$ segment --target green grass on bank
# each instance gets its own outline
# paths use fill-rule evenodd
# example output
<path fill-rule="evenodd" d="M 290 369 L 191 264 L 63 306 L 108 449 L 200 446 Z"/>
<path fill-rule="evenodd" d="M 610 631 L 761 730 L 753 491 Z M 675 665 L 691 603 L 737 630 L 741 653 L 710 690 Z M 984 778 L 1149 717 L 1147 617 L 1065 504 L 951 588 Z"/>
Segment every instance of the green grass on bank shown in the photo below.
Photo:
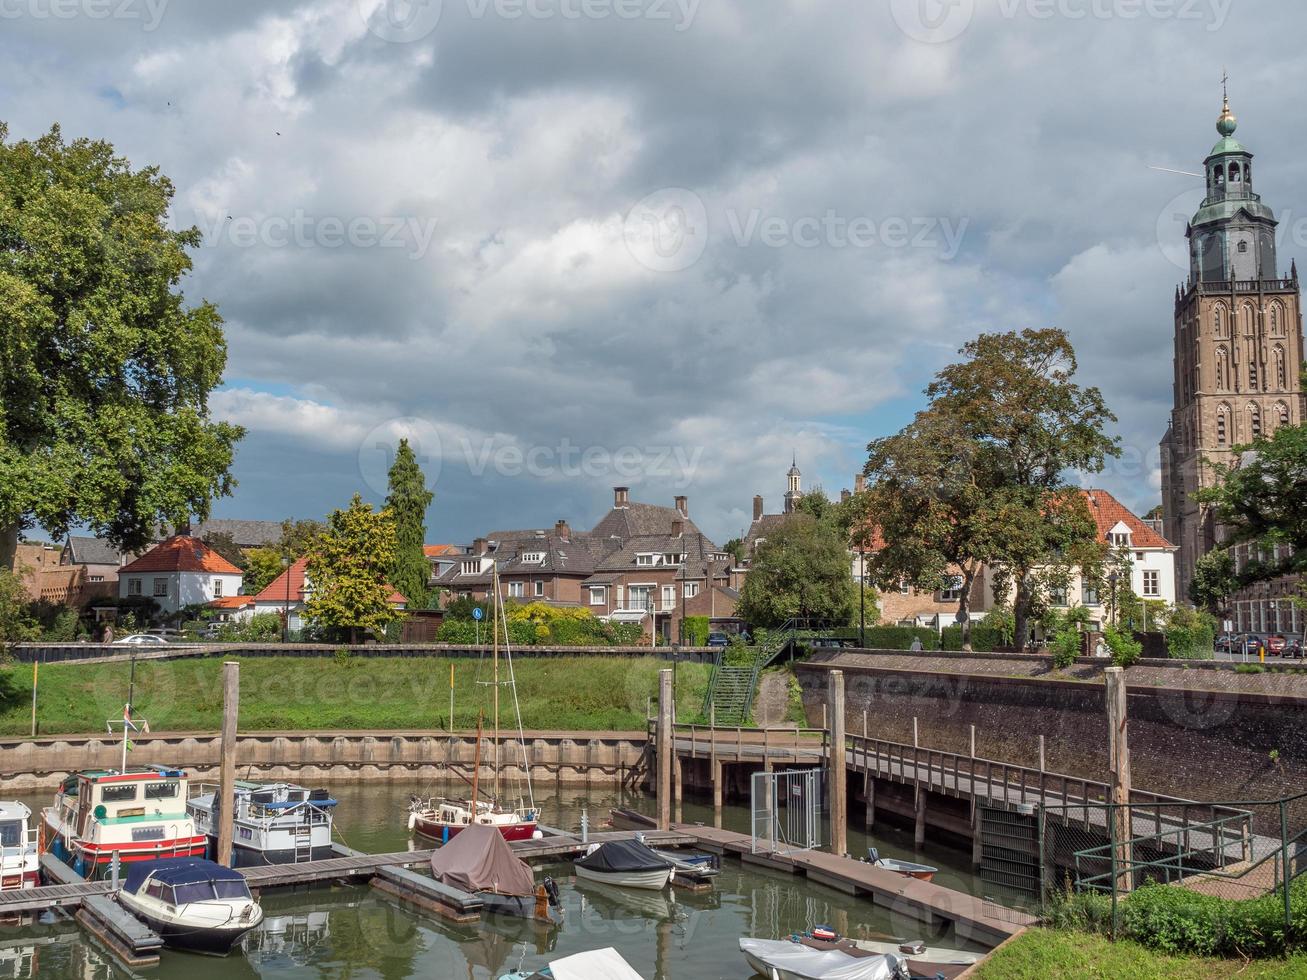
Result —
<path fill-rule="evenodd" d="M 411 658 L 257 658 L 241 659 L 241 731 L 336 729 L 445 729 L 450 711 L 450 665 L 454 665 L 455 727 L 474 729 L 479 707 L 490 714 L 491 664 L 469 659 Z M 581 657 L 516 660 L 514 666 L 524 726 L 531 730 L 643 730 L 647 698 L 657 696 L 658 671 L 671 665 L 653 658 Z M 218 731 L 222 705 L 221 659 L 137 663 L 134 705 L 154 731 Z M 128 688 L 129 664 L 104 665 L 50 664 L 39 669 L 38 728 L 42 735 L 105 732 L 105 720 L 121 718 Z M 29 735 L 33 673 L 30 664 L 0 669 L 0 737 Z M 707 665 L 681 664 L 677 666 L 678 716 L 689 721 L 700 713 L 711 669 Z M 506 728 L 512 726 L 511 688 L 501 687 L 501 717 Z"/>
<path fill-rule="evenodd" d="M 1303 980 L 1307 975 L 1307 955 L 1299 955 L 1286 960 L 1235 961 L 1171 956 L 1154 952 L 1130 941 L 1112 942 L 1104 937 L 1083 933 L 1032 929 L 997 952 L 981 966 L 978 975 L 982 980 L 1083 980 L 1207 980 L 1236 977 L 1240 980 Z"/>

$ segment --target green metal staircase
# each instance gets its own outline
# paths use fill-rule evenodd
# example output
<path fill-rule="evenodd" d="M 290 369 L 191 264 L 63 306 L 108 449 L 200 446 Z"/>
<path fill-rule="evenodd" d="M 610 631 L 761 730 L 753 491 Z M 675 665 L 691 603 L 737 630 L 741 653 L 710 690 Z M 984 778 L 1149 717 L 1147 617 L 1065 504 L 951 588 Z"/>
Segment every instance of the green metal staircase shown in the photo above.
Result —
<path fill-rule="evenodd" d="M 748 724 L 760 674 L 778 658 L 798 636 L 801 626 L 798 620 L 790 620 L 778 629 L 769 633 L 764 643 L 752 649 L 752 658 L 750 662 L 727 665 L 723 661 L 723 654 L 719 653 L 716 657 L 703 709 L 703 717 L 713 719 L 717 725 L 740 726 Z"/>

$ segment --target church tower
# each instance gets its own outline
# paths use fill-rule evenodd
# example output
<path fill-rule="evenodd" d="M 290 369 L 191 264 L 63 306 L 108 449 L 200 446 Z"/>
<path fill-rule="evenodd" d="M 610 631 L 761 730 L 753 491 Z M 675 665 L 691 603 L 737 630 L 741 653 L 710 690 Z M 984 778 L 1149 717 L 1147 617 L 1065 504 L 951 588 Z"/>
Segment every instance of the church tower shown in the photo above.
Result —
<path fill-rule="evenodd" d="M 797 466 L 797 458 L 796 456 L 787 474 L 788 488 L 784 498 L 784 513 L 789 514 L 794 513 L 800 500 L 803 496 L 801 488 L 801 473 Z"/>
<path fill-rule="evenodd" d="M 1178 597 L 1186 601 L 1196 561 L 1217 544 L 1219 531 L 1205 509 L 1193 501 L 1194 494 L 1214 481 L 1211 465 L 1232 462 L 1233 448 L 1303 420 L 1304 408 L 1299 373 L 1304 350 L 1296 263 L 1285 278 L 1278 266 L 1275 216 L 1254 191 L 1252 155 L 1234 136 L 1238 124 L 1227 99 L 1216 127 L 1221 137 L 1205 161 L 1206 198 L 1188 226 L 1190 274 L 1175 296 L 1173 413 L 1161 447 L 1163 509 L 1166 536 L 1179 546 Z"/>

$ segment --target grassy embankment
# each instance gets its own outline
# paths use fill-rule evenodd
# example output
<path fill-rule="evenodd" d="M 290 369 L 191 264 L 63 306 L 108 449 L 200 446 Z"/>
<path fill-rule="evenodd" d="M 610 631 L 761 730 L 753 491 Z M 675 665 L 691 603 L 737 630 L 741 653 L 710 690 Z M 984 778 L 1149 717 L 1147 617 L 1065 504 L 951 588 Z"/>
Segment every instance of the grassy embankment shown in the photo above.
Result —
<path fill-rule="evenodd" d="M 1156 952 L 1129 941 L 1112 942 L 1105 937 L 1078 932 L 1032 929 L 1000 950 L 984 963 L 978 973 L 980 980 L 1045 980 L 1051 976 L 1062 980 L 1119 980 L 1207 980 L 1230 977 L 1246 980 L 1298 980 L 1307 976 L 1307 954 L 1283 960 L 1238 961 L 1172 956 Z"/>
<path fill-rule="evenodd" d="M 489 718 L 491 665 L 487 662 L 433 658 L 257 658 L 241 659 L 240 729 L 246 731 L 338 729 L 435 730 L 448 726 L 451 662 L 455 668 L 455 726 L 473 730 L 482 706 Z M 514 661 L 524 728 L 538 730 L 643 730 L 647 697 L 656 698 L 658 671 L 671 665 L 652 658 L 585 657 Z M 137 663 L 134 705 L 155 732 L 218 731 L 222 706 L 221 657 L 198 660 Z M 129 666 L 126 662 L 107 665 L 50 664 L 40 667 L 37 727 L 41 735 L 104 732 L 106 719 L 119 718 L 127 695 Z M 0 669 L 0 737 L 29 735 L 33 669 L 28 664 Z M 711 669 L 704 664 L 678 665 L 678 716 L 688 721 L 700 713 Z M 506 728 L 512 725 L 511 690 L 502 687 L 501 717 Z"/>

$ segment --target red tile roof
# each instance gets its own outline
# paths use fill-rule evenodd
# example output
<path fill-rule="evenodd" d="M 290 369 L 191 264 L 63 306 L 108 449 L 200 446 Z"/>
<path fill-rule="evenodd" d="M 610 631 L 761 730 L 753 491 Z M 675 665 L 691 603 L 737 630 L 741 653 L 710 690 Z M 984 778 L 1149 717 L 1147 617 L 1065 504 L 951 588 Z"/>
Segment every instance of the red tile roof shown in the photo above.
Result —
<path fill-rule="evenodd" d="M 138 573 L 161 572 L 196 572 L 220 574 L 241 575 L 241 570 L 229 562 L 200 539 L 184 535 L 176 535 L 165 540 L 119 570 L 119 575 Z"/>
<path fill-rule="evenodd" d="M 207 604 L 211 607 L 221 609 L 240 609 L 248 606 L 252 606 L 254 602 L 254 597 L 248 596 L 228 596 L 215 599 Z"/>
<path fill-rule="evenodd" d="M 457 546 L 449 544 L 435 544 L 433 545 L 424 545 L 424 553 L 427 558 L 430 558 L 461 554 L 460 550 Z"/>
<path fill-rule="evenodd" d="M 308 557 L 297 560 L 271 582 L 264 590 L 254 597 L 254 601 L 262 603 L 283 603 L 287 601 L 288 587 L 291 602 L 303 602 L 305 598 L 305 586 Z M 389 598 L 390 605 L 407 605 L 409 601 L 401 594 L 392 588 Z"/>
<path fill-rule="evenodd" d="M 1135 515 L 1108 492 L 1100 489 L 1088 489 L 1081 491 L 1096 522 L 1100 540 L 1108 540 L 1108 536 L 1119 523 L 1123 523 L 1130 529 L 1132 547 L 1144 549 L 1173 549 L 1177 547 Z"/>

